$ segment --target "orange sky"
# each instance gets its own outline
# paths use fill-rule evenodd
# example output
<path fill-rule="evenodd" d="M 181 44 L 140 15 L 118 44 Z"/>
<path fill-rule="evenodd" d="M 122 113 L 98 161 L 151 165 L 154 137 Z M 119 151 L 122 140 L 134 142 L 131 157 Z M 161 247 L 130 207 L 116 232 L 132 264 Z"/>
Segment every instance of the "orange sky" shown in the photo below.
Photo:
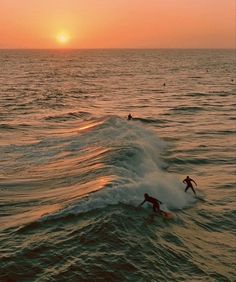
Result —
<path fill-rule="evenodd" d="M 0 0 L 0 48 L 106 48 L 235 48 L 236 0 Z"/>

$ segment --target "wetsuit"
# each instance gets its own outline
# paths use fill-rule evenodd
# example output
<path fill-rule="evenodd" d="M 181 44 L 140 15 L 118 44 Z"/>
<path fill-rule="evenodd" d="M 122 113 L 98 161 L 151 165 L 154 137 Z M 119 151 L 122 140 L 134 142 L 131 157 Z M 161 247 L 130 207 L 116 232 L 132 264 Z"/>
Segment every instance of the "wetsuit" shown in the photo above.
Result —
<path fill-rule="evenodd" d="M 160 213 L 160 207 L 159 203 L 161 203 L 161 202 L 154 198 L 149 196 L 147 196 L 144 201 L 143 201 L 141 205 L 145 202 L 146 202 L 146 201 L 151 203 L 153 204 L 153 208 L 154 212 L 156 212 Z"/>
<path fill-rule="evenodd" d="M 194 180 L 190 178 L 187 178 L 182 181 L 188 185 L 186 187 L 185 190 L 186 193 L 188 189 L 189 189 L 190 187 L 196 196 L 196 193 L 191 182 L 191 181 L 195 183 L 196 184 Z"/>

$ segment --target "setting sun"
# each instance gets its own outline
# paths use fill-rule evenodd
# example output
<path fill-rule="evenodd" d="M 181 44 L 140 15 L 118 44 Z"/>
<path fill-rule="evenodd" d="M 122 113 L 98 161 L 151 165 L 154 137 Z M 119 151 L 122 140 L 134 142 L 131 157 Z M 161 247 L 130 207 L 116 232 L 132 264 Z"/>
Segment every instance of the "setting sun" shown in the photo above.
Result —
<path fill-rule="evenodd" d="M 179 48 L 235 48 L 235 0 L 224 1 L 220 0 L 204 0 L 140 1 L 129 0 L 125 1 L 115 0 L 92 1 L 74 0 L 53 0 L 49 1 L 29 0 L 20 1 L 16 0 L 1 0 L 0 5 L 0 49 L 11 48 L 47 49 L 62 48 L 70 48 L 74 49 L 83 48 Z"/>
<path fill-rule="evenodd" d="M 59 43 L 62 44 L 67 44 L 69 41 L 70 40 L 70 36 L 66 33 L 62 32 L 64 33 L 59 33 L 56 38 Z"/>

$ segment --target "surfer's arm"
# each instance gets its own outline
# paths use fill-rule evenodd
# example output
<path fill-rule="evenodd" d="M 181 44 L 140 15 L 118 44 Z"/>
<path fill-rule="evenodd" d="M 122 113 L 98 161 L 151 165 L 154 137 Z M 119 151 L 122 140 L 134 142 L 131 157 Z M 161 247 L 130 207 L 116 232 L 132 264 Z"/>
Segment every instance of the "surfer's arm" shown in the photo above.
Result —
<path fill-rule="evenodd" d="M 146 201 L 146 199 L 144 199 L 144 201 L 138 206 L 142 206 Z"/>
<path fill-rule="evenodd" d="M 192 179 L 191 179 L 195 184 L 197 187 L 197 183 Z"/>

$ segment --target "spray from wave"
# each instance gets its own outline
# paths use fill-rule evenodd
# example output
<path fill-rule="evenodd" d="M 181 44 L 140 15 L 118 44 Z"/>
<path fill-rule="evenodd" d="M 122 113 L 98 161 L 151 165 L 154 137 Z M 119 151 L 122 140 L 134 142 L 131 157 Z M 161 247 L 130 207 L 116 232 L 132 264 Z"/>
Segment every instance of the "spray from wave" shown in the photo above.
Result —
<path fill-rule="evenodd" d="M 52 216 L 55 217 L 67 216 L 69 214 L 78 214 L 105 207 L 109 205 L 117 205 L 120 203 L 136 206 L 143 200 L 143 194 L 147 193 L 160 200 L 164 203 L 162 210 L 175 210 L 184 208 L 190 205 L 195 201 L 191 195 L 184 193 L 184 190 L 178 178 L 165 170 L 166 166 L 161 157 L 161 155 L 166 148 L 167 144 L 159 138 L 156 133 L 145 127 L 138 121 L 126 121 L 114 116 L 112 116 L 95 122 L 88 127 L 82 126 L 87 129 L 81 132 L 72 143 L 74 147 L 82 149 L 88 154 L 95 148 L 99 148 L 103 153 L 99 157 L 92 160 L 100 164 L 96 170 L 91 172 L 95 182 L 90 181 L 90 185 L 95 185 L 87 190 L 82 188 L 87 184 L 83 183 L 81 186 L 77 186 L 78 191 L 90 191 L 87 193 L 81 193 L 77 199 Z M 105 184 L 97 187 L 97 182 Z"/>

